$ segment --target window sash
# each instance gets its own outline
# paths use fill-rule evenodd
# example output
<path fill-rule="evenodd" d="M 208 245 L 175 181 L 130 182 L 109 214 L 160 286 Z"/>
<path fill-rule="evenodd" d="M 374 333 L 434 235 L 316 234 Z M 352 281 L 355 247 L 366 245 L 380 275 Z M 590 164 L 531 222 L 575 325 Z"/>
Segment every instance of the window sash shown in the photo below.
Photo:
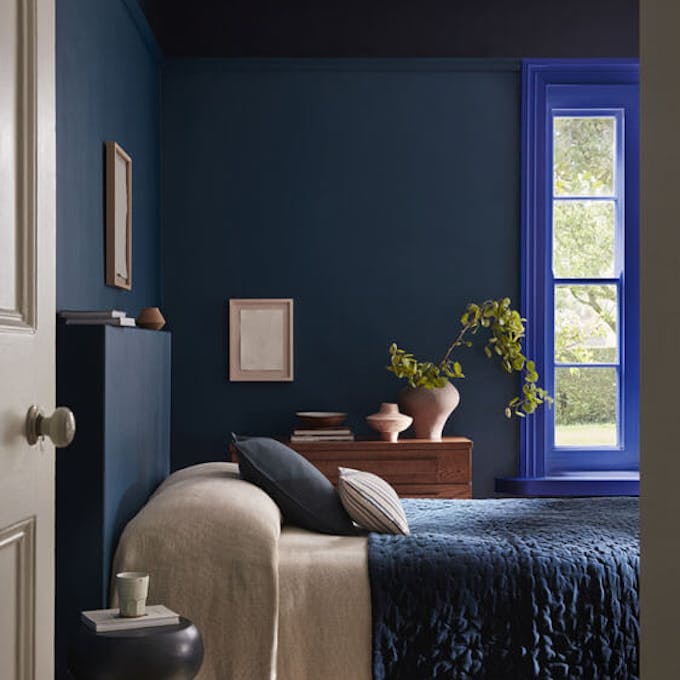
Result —
<path fill-rule="evenodd" d="M 639 456 L 639 410 L 638 267 L 637 263 L 638 241 L 638 155 L 637 64 L 629 61 L 602 62 L 525 62 L 523 66 L 523 149 L 523 197 L 522 308 L 528 320 L 527 355 L 537 358 L 537 366 L 548 391 L 554 395 L 556 367 L 616 368 L 617 384 L 617 446 L 554 447 L 555 409 L 545 409 L 523 421 L 520 476 L 537 477 L 571 471 L 638 469 Z M 554 116 L 614 116 L 616 120 L 616 144 L 618 164 L 615 168 L 614 192 L 610 195 L 553 195 L 552 127 Z M 562 284 L 583 285 L 616 285 L 618 300 L 617 361 L 579 364 L 554 361 L 555 320 L 554 299 L 555 287 Z M 552 247 L 552 213 L 555 202 L 578 201 L 615 201 L 616 248 L 614 277 L 565 278 L 553 276 Z"/>

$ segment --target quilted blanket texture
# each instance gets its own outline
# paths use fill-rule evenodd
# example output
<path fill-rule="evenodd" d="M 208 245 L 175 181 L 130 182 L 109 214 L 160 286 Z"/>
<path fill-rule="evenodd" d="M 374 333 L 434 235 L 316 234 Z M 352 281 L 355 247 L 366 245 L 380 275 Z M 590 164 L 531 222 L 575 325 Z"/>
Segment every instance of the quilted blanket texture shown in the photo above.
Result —
<path fill-rule="evenodd" d="M 411 536 L 369 535 L 369 556 L 373 625 L 373 680 L 479 679 L 484 680 L 572 680 L 630 680 L 638 678 L 639 564 L 638 500 L 633 498 L 587 498 L 579 499 L 502 499 L 462 501 L 404 500 Z"/>

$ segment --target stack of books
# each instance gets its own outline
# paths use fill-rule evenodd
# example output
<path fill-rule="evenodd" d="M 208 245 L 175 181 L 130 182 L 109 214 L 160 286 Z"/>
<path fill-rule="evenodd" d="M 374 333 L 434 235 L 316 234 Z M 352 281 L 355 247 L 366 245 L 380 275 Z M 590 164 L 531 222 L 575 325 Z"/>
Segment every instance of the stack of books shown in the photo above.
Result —
<path fill-rule="evenodd" d="M 294 443 L 323 442 L 331 442 L 354 441 L 354 435 L 351 429 L 342 427 L 336 428 L 296 428 L 293 432 L 290 441 Z"/>
<path fill-rule="evenodd" d="M 180 616 L 173 611 L 162 605 L 151 605 L 146 607 L 146 612 L 143 616 L 126 618 L 120 616 L 119 609 L 112 609 L 84 611 L 80 615 L 82 622 L 90 628 L 98 632 L 102 632 L 171 625 L 180 624 Z"/>
<path fill-rule="evenodd" d="M 65 320 L 66 325 L 109 325 L 127 327 L 136 327 L 136 322 L 134 318 L 127 317 L 126 312 L 118 310 L 84 311 L 70 311 L 67 310 L 59 312 L 59 317 Z"/>

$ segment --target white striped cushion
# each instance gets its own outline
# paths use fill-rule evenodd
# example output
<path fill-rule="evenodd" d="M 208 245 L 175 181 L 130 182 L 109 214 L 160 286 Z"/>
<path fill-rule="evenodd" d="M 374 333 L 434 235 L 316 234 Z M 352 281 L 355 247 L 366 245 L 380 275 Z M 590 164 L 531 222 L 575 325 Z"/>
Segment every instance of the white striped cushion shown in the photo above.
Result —
<path fill-rule="evenodd" d="M 410 534 L 406 517 L 398 495 L 391 485 L 381 478 L 374 474 L 358 470 L 340 467 L 339 472 L 338 490 L 343 506 L 354 521 L 365 529 L 378 533 L 393 534 Z"/>

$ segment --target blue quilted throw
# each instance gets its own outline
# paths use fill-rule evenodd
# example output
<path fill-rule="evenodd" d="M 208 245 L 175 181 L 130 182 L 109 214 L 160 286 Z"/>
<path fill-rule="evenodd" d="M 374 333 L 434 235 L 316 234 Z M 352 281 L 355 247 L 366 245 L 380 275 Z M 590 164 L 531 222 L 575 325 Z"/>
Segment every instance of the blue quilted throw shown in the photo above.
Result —
<path fill-rule="evenodd" d="M 496 680 L 583 680 L 630 680 L 638 678 L 639 562 L 638 499 L 621 497 L 570 499 L 404 500 L 411 536 L 369 535 L 369 567 L 373 615 L 373 680 Z"/>

